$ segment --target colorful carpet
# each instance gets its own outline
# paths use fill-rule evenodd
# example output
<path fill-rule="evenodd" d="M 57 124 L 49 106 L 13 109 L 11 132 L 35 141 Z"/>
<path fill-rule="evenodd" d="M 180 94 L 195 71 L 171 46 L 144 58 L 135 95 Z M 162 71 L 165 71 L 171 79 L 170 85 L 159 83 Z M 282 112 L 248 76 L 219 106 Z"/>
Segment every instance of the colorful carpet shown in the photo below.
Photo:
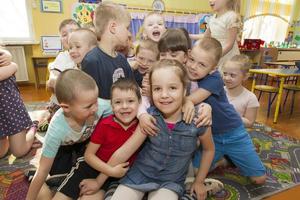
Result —
<path fill-rule="evenodd" d="M 236 168 L 216 169 L 209 176 L 224 182 L 225 189 L 209 199 L 214 200 L 237 200 L 260 199 L 269 196 L 297 185 L 300 183 L 300 141 L 282 134 L 281 133 L 261 124 L 256 124 L 253 129 L 248 131 L 251 136 L 258 152 L 263 162 L 267 169 L 267 183 L 261 186 L 257 186 L 250 183 L 249 179 L 241 176 Z M 24 176 L 24 171 L 27 169 L 37 165 L 37 157 L 38 153 L 32 151 L 25 157 L 21 159 L 16 159 L 12 156 L 8 156 L 0 160 L 0 200 L 20 200 L 25 199 L 26 192 L 28 189 L 28 183 Z M 33 103 L 25 104 L 33 119 L 41 119 L 47 104 L 43 102 L 41 103 Z"/>
<path fill-rule="evenodd" d="M 255 124 L 254 128 L 249 131 L 257 151 L 267 170 L 267 180 L 266 184 L 260 186 L 252 184 L 249 179 L 241 176 L 237 168 L 215 169 L 209 176 L 219 180 L 224 183 L 225 189 L 209 199 L 224 200 L 234 199 L 235 200 L 261 199 L 263 198 L 285 190 L 300 184 L 300 141 L 282 134 L 279 132 L 261 124 Z"/>
<path fill-rule="evenodd" d="M 29 185 L 29 184 L 24 175 L 25 171 L 37 165 L 38 161 L 37 157 L 39 150 L 32 150 L 24 157 L 20 159 L 16 159 L 13 155 L 8 155 L 4 158 L 0 159 L 0 200 L 21 200 L 25 199 Z M 35 102 L 26 104 L 26 107 L 30 115 L 33 120 L 42 119 L 45 113 L 47 103 L 43 102 Z"/>

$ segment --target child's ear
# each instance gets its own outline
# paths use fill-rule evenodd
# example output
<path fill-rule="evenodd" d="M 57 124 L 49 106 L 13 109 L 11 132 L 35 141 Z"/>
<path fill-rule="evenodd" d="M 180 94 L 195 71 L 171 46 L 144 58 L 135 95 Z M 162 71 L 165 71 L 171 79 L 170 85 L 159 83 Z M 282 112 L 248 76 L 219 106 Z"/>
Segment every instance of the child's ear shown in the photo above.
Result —
<path fill-rule="evenodd" d="M 66 103 L 63 103 L 63 102 L 59 104 L 61 108 L 62 108 L 64 113 L 69 113 L 70 111 L 70 105 Z"/>
<path fill-rule="evenodd" d="M 115 34 L 116 32 L 117 23 L 114 21 L 110 21 L 108 25 L 108 26 L 110 33 Z"/>

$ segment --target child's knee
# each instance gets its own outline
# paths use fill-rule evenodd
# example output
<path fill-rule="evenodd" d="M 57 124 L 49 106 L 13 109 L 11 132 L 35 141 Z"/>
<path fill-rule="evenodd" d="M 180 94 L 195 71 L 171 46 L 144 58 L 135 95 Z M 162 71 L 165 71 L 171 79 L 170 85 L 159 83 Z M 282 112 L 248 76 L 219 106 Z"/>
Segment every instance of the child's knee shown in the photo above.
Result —
<path fill-rule="evenodd" d="M 1 146 L 0 151 L 0 158 L 2 158 L 7 154 L 9 146 L 9 143 L 6 137 L 2 138 L 0 140 L 0 148 Z"/>
<path fill-rule="evenodd" d="M 254 177 L 250 177 L 251 180 L 256 184 L 261 185 L 265 183 L 266 181 L 266 177 L 267 179 L 266 175 L 262 175 L 264 176 Z"/>

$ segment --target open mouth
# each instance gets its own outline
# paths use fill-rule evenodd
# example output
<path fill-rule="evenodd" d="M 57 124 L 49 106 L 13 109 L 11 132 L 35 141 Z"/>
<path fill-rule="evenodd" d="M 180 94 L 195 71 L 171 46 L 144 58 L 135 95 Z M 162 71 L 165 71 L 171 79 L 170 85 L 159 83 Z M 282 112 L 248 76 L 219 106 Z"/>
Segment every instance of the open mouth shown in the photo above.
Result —
<path fill-rule="evenodd" d="M 121 115 L 124 116 L 128 116 L 132 113 L 130 112 L 122 112 Z"/>
<path fill-rule="evenodd" d="M 151 34 L 155 37 L 160 37 L 160 31 L 155 31 Z"/>
<path fill-rule="evenodd" d="M 210 6 L 213 7 L 215 6 L 215 3 L 210 3 Z"/>

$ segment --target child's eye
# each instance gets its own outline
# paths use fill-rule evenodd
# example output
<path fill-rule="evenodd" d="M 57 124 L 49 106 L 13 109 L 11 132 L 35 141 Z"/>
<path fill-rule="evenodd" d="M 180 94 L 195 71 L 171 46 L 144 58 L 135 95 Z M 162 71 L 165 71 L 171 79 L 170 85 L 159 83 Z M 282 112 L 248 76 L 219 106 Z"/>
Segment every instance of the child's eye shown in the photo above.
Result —
<path fill-rule="evenodd" d="M 134 103 L 136 101 L 133 99 L 128 100 L 129 103 Z"/>
<path fill-rule="evenodd" d="M 120 101 L 115 101 L 114 104 L 120 104 L 122 102 Z"/>
<path fill-rule="evenodd" d="M 152 89 L 154 90 L 152 91 L 159 91 L 161 89 L 157 87 Z"/>
<path fill-rule="evenodd" d="M 172 90 L 176 90 L 178 88 L 174 86 L 171 86 L 170 89 Z"/>

